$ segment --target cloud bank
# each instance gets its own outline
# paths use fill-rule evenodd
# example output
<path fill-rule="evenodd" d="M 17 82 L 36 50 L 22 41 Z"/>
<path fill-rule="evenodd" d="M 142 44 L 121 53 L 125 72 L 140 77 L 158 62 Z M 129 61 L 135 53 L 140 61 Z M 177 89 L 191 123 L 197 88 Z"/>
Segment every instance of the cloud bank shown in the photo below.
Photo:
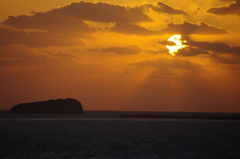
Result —
<path fill-rule="evenodd" d="M 50 10 L 46 12 L 34 12 L 30 15 L 9 16 L 9 18 L 2 22 L 1 25 L 0 31 L 3 38 L 1 38 L 0 45 L 5 45 L 20 44 L 32 47 L 63 46 L 73 46 L 75 45 L 84 46 L 84 42 L 80 39 L 87 39 L 92 38 L 94 33 L 98 32 L 98 30 L 115 32 L 127 35 L 150 36 L 155 35 L 174 34 L 179 33 L 188 35 L 191 34 L 227 34 L 227 30 L 212 26 L 204 22 L 201 22 L 197 24 L 191 23 L 185 20 L 181 23 L 169 23 L 163 30 L 152 30 L 149 28 L 143 27 L 138 24 L 141 22 L 146 22 L 150 23 L 154 20 L 148 15 L 149 8 L 158 14 L 170 14 L 187 15 L 184 11 L 177 9 L 171 7 L 162 2 L 158 2 L 155 4 L 147 3 L 140 6 L 125 6 L 108 3 L 100 2 L 93 3 L 80 1 L 81 2 L 74 2 L 68 5 Z M 110 27 L 106 27 L 99 30 L 100 26 L 91 26 L 85 21 L 108 23 L 114 23 L 114 25 Z"/>

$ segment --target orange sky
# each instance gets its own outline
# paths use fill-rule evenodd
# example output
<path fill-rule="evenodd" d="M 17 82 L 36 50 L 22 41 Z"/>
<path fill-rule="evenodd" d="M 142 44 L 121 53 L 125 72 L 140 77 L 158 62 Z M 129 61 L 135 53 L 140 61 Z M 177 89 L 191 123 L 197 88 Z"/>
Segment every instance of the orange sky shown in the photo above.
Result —
<path fill-rule="evenodd" d="M 13 106 L 20 103 L 61 98 L 75 98 L 81 102 L 85 110 L 123 110 L 146 111 L 190 111 L 213 112 L 240 112 L 240 29 L 240 1 L 232 0 L 192 0 L 178 1 L 174 0 L 150 1 L 119 0 L 99 1 L 75 1 L 74 3 L 69 0 L 38 0 L 34 1 L 26 0 L 1 0 L 0 11 L 0 87 L 1 91 L 0 98 L 0 109 L 9 109 Z M 176 34 L 181 34 L 189 47 L 178 51 L 175 56 L 171 56 L 166 46 L 168 38 Z"/>

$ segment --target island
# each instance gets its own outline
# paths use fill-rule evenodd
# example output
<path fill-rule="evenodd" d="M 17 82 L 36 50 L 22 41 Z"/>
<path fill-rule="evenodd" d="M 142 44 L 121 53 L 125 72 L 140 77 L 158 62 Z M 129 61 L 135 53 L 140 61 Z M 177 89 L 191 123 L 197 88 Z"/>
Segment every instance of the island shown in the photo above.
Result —
<path fill-rule="evenodd" d="M 81 104 L 79 101 L 75 99 L 68 98 L 66 99 L 60 99 L 43 101 L 26 103 L 22 103 L 14 106 L 11 108 L 9 113 L 26 114 L 84 114 L 82 105 Z"/>

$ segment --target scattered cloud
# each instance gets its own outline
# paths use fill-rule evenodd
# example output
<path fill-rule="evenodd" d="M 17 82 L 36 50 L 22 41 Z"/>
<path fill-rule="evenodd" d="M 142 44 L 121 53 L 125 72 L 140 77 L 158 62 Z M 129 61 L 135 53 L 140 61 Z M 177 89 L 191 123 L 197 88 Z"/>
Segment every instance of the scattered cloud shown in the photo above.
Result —
<path fill-rule="evenodd" d="M 98 2 L 97 3 L 85 2 L 74 2 L 68 5 L 45 12 L 32 12 L 32 15 L 8 16 L 10 17 L 0 24 L 9 27 L 7 28 L 0 28 L 3 36 L 2 40 L 0 41 L 0 45 L 21 44 L 28 46 L 37 47 L 51 46 L 66 45 L 83 45 L 83 42 L 72 38 L 92 38 L 92 34 L 96 32 L 98 28 L 90 27 L 87 23 L 83 22 L 86 20 L 90 21 L 110 23 L 113 22 L 127 23 L 144 22 L 151 21 L 151 19 L 145 14 L 141 8 L 125 7 L 120 5 L 116 5 L 108 3 Z M 35 30 L 29 33 L 25 32 L 25 30 L 30 30 Z M 22 30 L 15 30 L 11 28 L 16 28 Z"/>
<path fill-rule="evenodd" d="M 158 34 L 158 31 L 153 31 L 146 29 L 148 28 L 140 27 L 140 26 L 136 24 L 126 23 L 116 23 L 110 30 L 115 32 L 129 35 L 134 35 L 132 34 L 143 36 L 147 36 L 154 35 Z"/>
<path fill-rule="evenodd" d="M 179 9 L 175 9 L 169 6 L 162 2 L 157 2 L 157 6 L 150 4 L 148 4 L 144 5 L 152 9 L 153 11 L 161 13 L 174 14 L 179 14 L 186 15 L 188 14 L 183 11 Z"/>
<path fill-rule="evenodd" d="M 134 55 L 142 52 L 142 48 L 138 45 L 127 45 L 123 46 L 112 46 L 104 48 L 98 49 L 87 49 L 87 51 L 100 52 L 108 52 L 115 53 L 121 55 Z"/>
<path fill-rule="evenodd" d="M 80 1 L 82 2 L 74 2 L 67 6 L 66 6 L 52 10 L 52 12 L 58 12 L 73 16 L 79 19 L 93 21 L 110 23 L 108 22 L 131 22 L 129 23 L 143 22 L 152 21 L 142 10 L 141 8 L 133 7 L 125 7 L 120 5 L 116 5 L 108 3 L 101 2 L 93 3 Z"/>
<path fill-rule="evenodd" d="M 61 51 L 54 53 L 56 52 L 48 51 L 40 51 L 40 53 L 41 53 L 52 56 L 52 57 L 67 58 L 73 58 L 71 59 L 76 58 L 77 58 L 75 55 Z"/>
<path fill-rule="evenodd" d="M 82 21 L 86 20 L 98 22 L 103 22 L 107 23 L 114 22 L 123 22 L 132 23 L 152 21 L 142 10 L 141 8 L 125 7 L 120 5 L 116 5 L 108 3 L 99 2 L 95 3 L 80 1 L 82 2 L 74 2 L 68 5 L 58 8 L 56 8 L 46 12 L 33 12 L 33 15 L 20 15 L 15 17 L 13 16 L 8 16 L 10 17 L 1 24 L 12 26 L 18 28 L 34 28 L 50 30 L 57 28 L 64 29 L 70 29 L 74 26 L 74 29 L 80 29 L 84 32 L 92 32 L 91 28 L 90 28 Z"/>
<path fill-rule="evenodd" d="M 188 51 L 180 51 L 179 54 L 181 54 L 183 56 L 188 56 L 202 54 L 213 54 L 211 53 L 220 54 L 226 54 L 235 53 L 240 55 L 240 47 L 236 46 L 231 46 L 226 43 L 219 41 L 209 42 L 205 42 L 189 41 L 189 43 L 190 47 Z"/>
<path fill-rule="evenodd" d="M 28 32 L 6 28 L 0 27 L 0 36 L 1 34 L 0 42 L 0 46 L 4 46 L 8 45 L 19 44 L 25 45 L 31 47 L 38 47 L 57 46 L 72 46 L 76 45 L 83 46 L 85 45 L 81 40 L 77 39 L 70 39 L 54 34 L 48 32 L 44 32 L 36 31 Z"/>
<path fill-rule="evenodd" d="M 95 32 L 96 31 L 95 29 L 90 27 L 84 22 L 78 19 L 65 14 L 50 12 L 37 12 L 32 15 L 28 16 L 29 15 L 20 15 L 15 17 L 13 16 L 8 16 L 10 17 L 1 24 L 5 25 L 20 29 L 35 29 L 47 31 L 47 32 L 62 35 L 68 34 L 68 37 L 82 37 L 86 34 L 91 34 Z"/>
<path fill-rule="evenodd" d="M 101 49 L 101 51 L 108 52 L 113 52 L 119 54 L 127 54 L 131 55 L 140 53 L 141 51 L 142 53 L 142 50 L 140 46 L 138 45 L 129 45 L 127 46 L 112 46 L 108 48 L 104 49 Z"/>
<path fill-rule="evenodd" d="M 196 23 L 198 24 L 191 23 L 186 20 L 183 20 L 183 22 L 179 24 L 176 24 L 172 22 L 168 24 L 167 23 L 167 27 L 161 30 L 150 30 L 146 28 L 140 26 L 136 24 L 126 23 L 117 23 L 109 30 L 116 32 L 129 35 L 134 35 L 132 34 L 143 36 L 159 35 L 168 34 L 182 34 L 186 35 L 193 34 L 210 35 L 217 34 L 228 34 L 228 32 L 224 29 L 218 28 L 214 26 L 212 26 L 204 22 Z"/>
<path fill-rule="evenodd" d="M 68 5 L 50 10 L 46 12 L 34 12 L 30 15 L 9 16 L 9 18 L 2 22 L 0 30 L 2 37 L 0 41 L 0 46 L 16 44 L 20 44 L 32 47 L 62 46 L 72 46 L 77 45 L 84 46 L 85 44 L 80 39 L 94 38 L 92 35 L 98 31 L 98 27 L 89 26 L 85 21 L 87 21 L 110 23 L 116 24 L 111 27 L 106 27 L 104 31 L 109 31 L 129 35 L 151 36 L 152 35 L 175 34 L 183 34 L 187 35 L 192 34 L 226 34 L 227 30 L 212 26 L 204 22 L 201 22 L 197 24 L 192 23 L 185 20 L 182 23 L 178 24 L 172 22 L 166 25 L 168 26 L 161 30 L 152 30 L 148 28 L 140 26 L 138 22 L 152 22 L 151 16 L 150 18 L 146 10 L 151 9 L 157 13 L 178 14 L 186 15 L 186 13 L 179 9 L 175 9 L 161 2 L 157 2 L 156 5 L 149 3 L 139 6 L 125 6 L 102 2 L 93 3 L 80 1 L 82 2 L 74 2 Z"/>
<path fill-rule="evenodd" d="M 183 23 L 179 24 L 169 23 L 166 28 L 161 30 L 160 33 L 171 34 L 182 34 L 186 35 L 193 34 L 227 34 L 227 31 L 224 29 L 219 28 L 206 24 L 208 23 L 202 22 L 201 22 L 197 24 L 191 23 L 186 20 L 183 20 Z"/>
<path fill-rule="evenodd" d="M 236 2 L 230 4 L 229 6 L 225 7 L 226 6 L 222 7 L 214 7 L 207 10 L 208 13 L 211 13 L 221 15 L 235 14 L 239 16 L 240 16 L 240 1 L 239 0 L 235 1 Z"/>

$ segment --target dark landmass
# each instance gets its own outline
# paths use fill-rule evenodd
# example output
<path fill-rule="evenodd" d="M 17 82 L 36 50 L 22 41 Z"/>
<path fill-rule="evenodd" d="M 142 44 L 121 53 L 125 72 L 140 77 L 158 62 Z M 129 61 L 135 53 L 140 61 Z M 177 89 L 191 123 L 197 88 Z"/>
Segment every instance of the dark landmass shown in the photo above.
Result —
<path fill-rule="evenodd" d="M 149 113 L 151 114 L 144 114 L 126 115 L 121 115 L 122 118 L 164 118 L 181 119 L 205 119 L 222 120 L 240 120 L 240 113 L 192 113 L 180 112 L 176 112 L 174 113 L 169 113 L 155 114 Z"/>
<path fill-rule="evenodd" d="M 9 112 L 9 110 L 0 110 L 0 114 L 1 114 Z"/>
<path fill-rule="evenodd" d="M 27 103 L 22 103 L 15 106 L 11 108 L 9 113 L 26 114 L 83 114 L 83 108 L 81 104 L 78 100 L 69 98 L 65 99 L 61 99 L 44 101 L 43 101 Z"/>

